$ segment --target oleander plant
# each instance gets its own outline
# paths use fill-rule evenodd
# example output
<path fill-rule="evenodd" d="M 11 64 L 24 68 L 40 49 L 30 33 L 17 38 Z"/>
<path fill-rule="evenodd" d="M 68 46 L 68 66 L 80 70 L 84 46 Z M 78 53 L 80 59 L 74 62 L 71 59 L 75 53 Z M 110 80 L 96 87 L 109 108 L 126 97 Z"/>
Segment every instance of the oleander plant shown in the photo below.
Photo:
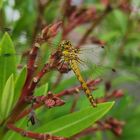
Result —
<path fill-rule="evenodd" d="M 27 0 L 23 1 L 13 0 L 0 0 L 0 140 L 94 140 L 140 140 L 140 135 L 139 122 L 140 114 L 139 98 L 140 82 L 140 30 L 139 26 L 140 22 L 140 2 L 137 0 L 45 0 Z"/>

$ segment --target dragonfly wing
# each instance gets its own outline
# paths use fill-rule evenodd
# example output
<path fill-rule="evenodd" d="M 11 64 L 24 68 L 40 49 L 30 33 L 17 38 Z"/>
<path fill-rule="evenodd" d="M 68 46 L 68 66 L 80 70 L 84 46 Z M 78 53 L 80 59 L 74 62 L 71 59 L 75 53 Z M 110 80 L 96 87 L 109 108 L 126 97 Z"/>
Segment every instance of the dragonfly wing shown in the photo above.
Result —
<path fill-rule="evenodd" d="M 108 56 L 105 49 L 97 45 L 88 45 L 90 46 L 86 46 L 86 48 L 82 48 L 79 54 L 79 57 L 81 61 L 79 64 L 82 70 L 83 69 L 85 70 L 83 71 L 87 71 L 88 74 L 91 74 L 88 76 L 88 78 L 92 73 L 94 78 L 100 76 L 106 72 L 106 70 L 108 70 L 112 71 L 112 67 L 109 65 L 107 60 L 108 58 Z M 84 68 L 82 68 L 83 66 Z"/>

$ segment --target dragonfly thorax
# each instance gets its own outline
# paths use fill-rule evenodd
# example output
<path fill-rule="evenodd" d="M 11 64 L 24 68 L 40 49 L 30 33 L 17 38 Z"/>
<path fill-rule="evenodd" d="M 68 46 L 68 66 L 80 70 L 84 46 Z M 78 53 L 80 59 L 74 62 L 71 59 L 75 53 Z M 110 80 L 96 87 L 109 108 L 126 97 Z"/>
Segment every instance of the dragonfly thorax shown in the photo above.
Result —
<path fill-rule="evenodd" d="M 77 51 L 77 49 L 72 46 L 71 42 L 67 40 L 63 40 L 59 45 L 59 49 L 64 60 L 64 61 L 68 61 L 67 62 L 71 60 L 78 60 L 79 59 Z"/>
<path fill-rule="evenodd" d="M 78 55 L 74 52 L 72 51 L 70 52 L 66 50 L 62 52 L 62 57 L 63 55 L 64 61 L 78 60 L 79 59 Z"/>

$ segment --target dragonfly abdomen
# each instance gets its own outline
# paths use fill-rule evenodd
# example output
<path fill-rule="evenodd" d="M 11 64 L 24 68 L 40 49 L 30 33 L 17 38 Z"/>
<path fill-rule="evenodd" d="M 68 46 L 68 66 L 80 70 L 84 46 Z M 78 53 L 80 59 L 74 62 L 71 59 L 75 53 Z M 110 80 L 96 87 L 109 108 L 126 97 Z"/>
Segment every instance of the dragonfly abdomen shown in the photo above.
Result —
<path fill-rule="evenodd" d="M 96 102 L 91 93 L 91 92 L 86 83 L 81 75 L 80 69 L 78 68 L 77 63 L 75 60 L 71 60 L 70 62 L 70 66 L 73 71 L 77 77 L 77 78 L 81 84 L 82 87 L 85 93 L 93 107 L 96 107 Z"/>

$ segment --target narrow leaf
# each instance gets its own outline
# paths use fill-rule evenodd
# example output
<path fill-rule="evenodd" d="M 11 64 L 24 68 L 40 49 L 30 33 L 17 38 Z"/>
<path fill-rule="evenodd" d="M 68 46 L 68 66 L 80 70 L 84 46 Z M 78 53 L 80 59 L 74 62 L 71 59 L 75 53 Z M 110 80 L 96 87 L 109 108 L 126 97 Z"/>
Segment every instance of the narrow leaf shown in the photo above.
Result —
<path fill-rule="evenodd" d="M 126 31 L 128 22 L 127 21 L 127 17 L 122 11 L 118 10 L 115 10 L 113 11 L 114 17 L 118 22 L 116 23 L 118 24 L 120 28 L 122 33 L 126 33 L 124 32 Z"/>
<path fill-rule="evenodd" d="M 27 73 L 27 69 L 28 68 L 24 67 L 19 75 L 16 80 L 15 85 L 15 89 L 14 100 L 16 104 L 16 101 L 19 97 L 23 86 L 25 82 Z"/>
<path fill-rule="evenodd" d="M 48 90 L 48 83 L 45 84 L 35 90 L 35 95 L 39 96 L 44 95 L 46 95 Z"/>
<path fill-rule="evenodd" d="M 77 133 L 92 125 L 93 125 L 94 122 L 98 120 L 102 117 L 110 110 L 114 103 L 115 102 L 108 102 L 106 103 L 98 104 L 97 108 L 89 107 L 83 110 L 69 114 L 63 117 L 57 119 L 46 124 L 40 128 L 36 129 L 39 131 L 43 131 L 43 130 L 48 133 L 59 136 L 69 137 L 72 136 Z"/>
<path fill-rule="evenodd" d="M 0 112 L 3 120 L 4 119 L 7 117 L 8 117 L 9 114 L 13 106 L 14 96 L 14 84 L 13 73 L 8 79 L 6 83 L 3 91 L 1 100 L 0 105 Z"/>
<path fill-rule="evenodd" d="M 16 56 L 11 54 L 15 54 L 15 50 L 11 39 L 9 35 L 7 34 L 9 33 L 5 33 L 0 43 L 0 94 L 1 94 L 5 85 L 6 82 L 10 75 L 13 74 L 15 75 L 16 71 Z M 0 99 L 1 99 L 1 95 L 0 95 Z M 11 55 L 8 55 L 9 54 Z"/>

